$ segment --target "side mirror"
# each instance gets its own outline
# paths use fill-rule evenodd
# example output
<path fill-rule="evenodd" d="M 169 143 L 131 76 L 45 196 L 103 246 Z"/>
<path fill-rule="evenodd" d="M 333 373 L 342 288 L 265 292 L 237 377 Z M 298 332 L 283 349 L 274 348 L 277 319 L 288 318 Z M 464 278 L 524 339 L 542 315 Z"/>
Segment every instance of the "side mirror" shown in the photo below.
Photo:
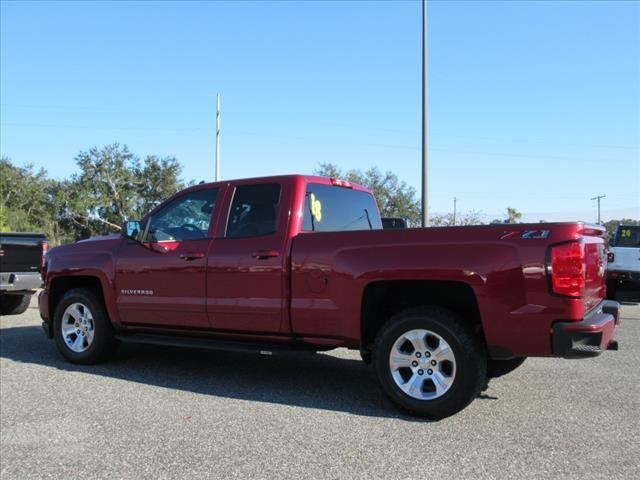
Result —
<path fill-rule="evenodd" d="M 136 241 L 140 241 L 141 230 L 141 226 L 139 221 L 128 221 L 123 223 L 121 231 L 121 235 L 126 238 L 131 239 Z"/>

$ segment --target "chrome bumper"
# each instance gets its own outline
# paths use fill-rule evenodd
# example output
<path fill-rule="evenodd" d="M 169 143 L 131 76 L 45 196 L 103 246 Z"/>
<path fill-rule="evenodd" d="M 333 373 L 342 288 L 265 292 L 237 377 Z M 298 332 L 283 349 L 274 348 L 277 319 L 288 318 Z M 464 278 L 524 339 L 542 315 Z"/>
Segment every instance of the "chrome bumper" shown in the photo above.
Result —
<path fill-rule="evenodd" d="M 41 287 L 43 283 L 41 275 L 39 272 L 21 272 L 17 273 L 0 273 L 0 291 L 7 292 L 30 291 L 35 290 Z"/>

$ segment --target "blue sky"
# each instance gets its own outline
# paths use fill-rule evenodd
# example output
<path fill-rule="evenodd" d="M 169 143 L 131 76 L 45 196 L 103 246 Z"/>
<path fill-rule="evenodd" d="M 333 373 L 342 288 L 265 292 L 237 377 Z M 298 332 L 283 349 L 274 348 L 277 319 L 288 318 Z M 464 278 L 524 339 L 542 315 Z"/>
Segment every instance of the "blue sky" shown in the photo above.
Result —
<path fill-rule="evenodd" d="M 233 178 L 284 173 L 310 173 L 321 162 L 333 162 L 345 169 L 375 167 L 393 171 L 420 191 L 420 4 L 416 2 L 284 2 L 280 3 L 162 2 L 31 3 L 2 1 L 1 16 L 1 153 L 20 165 L 29 162 L 47 169 L 54 178 L 74 173 L 77 152 L 116 141 L 127 144 L 137 154 L 175 155 L 184 166 L 184 178 L 210 180 L 213 175 L 215 93 L 222 92 L 222 177 Z M 640 217 L 640 2 L 429 2 L 430 158 L 430 198 L 432 214 L 450 211 L 456 195 L 460 211 L 479 210 L 492 218 L 503 215 L 506 205 L 524 211 L 526 220 L 596 220 L 596 205 L 589 198 L 604 193 L 603 217 Z"/>

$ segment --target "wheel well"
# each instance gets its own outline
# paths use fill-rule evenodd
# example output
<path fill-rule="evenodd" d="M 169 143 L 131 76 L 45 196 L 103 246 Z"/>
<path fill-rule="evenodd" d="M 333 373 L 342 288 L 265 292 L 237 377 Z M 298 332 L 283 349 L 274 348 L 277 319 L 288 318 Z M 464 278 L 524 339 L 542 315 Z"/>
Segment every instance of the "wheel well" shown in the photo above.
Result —
<path fill-rule="evenodd" d="M 97 277 L 89 276 L 72 276 L 70 277 L 62 277 L 54 279 L 51 284 L 49 294 L 49 311 L 50 319 L 52 319 L 57 305 L 67 291 L 77 288 L 89 288 L 95 291 L 104 303 L 104 300 L 101 283 Z"/>
<path fill-rule="evenodd" d="M 467 322 L 471 323 L 478 333 L 482 334 L 481 318 L 474 292 L 469 285 L 461 282 L 445 281 L 385 281 L 371 283 L 366 287 L 363 297 L 361 312 L 361 348 L 366 351 L 370 351 L 379 330 L 386 321 L 397 312 L 410 308 L 425 305 L 432 305 L 444 307 L 457 313 Z"/>

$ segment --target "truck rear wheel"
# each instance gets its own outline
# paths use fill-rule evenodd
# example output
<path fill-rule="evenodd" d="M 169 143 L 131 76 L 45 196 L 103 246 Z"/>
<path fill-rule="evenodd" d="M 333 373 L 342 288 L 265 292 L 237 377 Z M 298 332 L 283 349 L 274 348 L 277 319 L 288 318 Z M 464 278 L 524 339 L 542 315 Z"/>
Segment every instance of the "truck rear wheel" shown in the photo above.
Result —
<path fill-rule="evenodd" d="M 93 364 L 106 359 L 114 352 L 117 345 L 111 324 L 101 298 L 94 290 L 81 288 L 71 290 L 65 294 L 56 307 L 54 315 L 54 336 L 57 347 L 63 356 L 72 363 L 85 364 Z"/>
<path fill-rule="evenodd" d="M 393 402 L 412 414 L 432 419 L 440 419 L 459 412 L 476 398 L 486 383 L 487 363 L 485 351 L 478 335 L 455 314 L 443 308 L 427 306 L 401 312 L 392 317 L 381 329 L 377 336 L 374 354 L 374 363 L 378 379 L 383 389 Z"/>
<path fill-rule="evenodd" d="M 0 295 L 0 315 L 18 315 L 24 313 L 28 308 L 30 304 L 31 298 L 31 294 L 23 295 L 4 295 Z"/>

